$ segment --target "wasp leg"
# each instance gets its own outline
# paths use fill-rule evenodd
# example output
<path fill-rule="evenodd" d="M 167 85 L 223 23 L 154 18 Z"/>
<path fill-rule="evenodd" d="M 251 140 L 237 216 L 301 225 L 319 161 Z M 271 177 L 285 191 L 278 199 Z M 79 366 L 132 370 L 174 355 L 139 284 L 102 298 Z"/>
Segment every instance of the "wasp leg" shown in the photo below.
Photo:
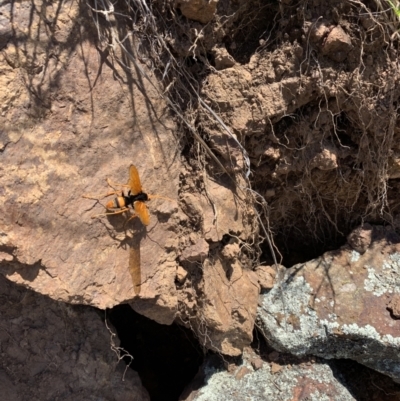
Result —
<path fill-rule="evenodd" d="M 124 228 L 128 222 L 134 218 L 138 217 L 139 216 L 135 213 L 129 217 L 124 223 Z"/>
<path fill-rule="evenodd" d="M 106 213 L 104 213 L 92 216 L 91 218 L 96 218 L 109 215 L 114 215 L 121 214 L 127 211 L 129 211 L 129 208 L 124 208 L 122 209 L 117 211 Z"/>
<path fill-rule="evenodd" d="M 111 191 L 104 195 L 95 196 L 87 195 L 82 195 L 83 199 L 84 198 L 95 200 L 100 200 L 113 195 L 121 195 L 122 191 Z"/>
<path fill-rule="evenodd" d="M 125 229 L 125 227 L 128 223 L 130 221 L 136 217 L 140 217 L 135 213 L 133 214 L 132 215 L 132 216 L 125 220 L 124 227 Z"/>

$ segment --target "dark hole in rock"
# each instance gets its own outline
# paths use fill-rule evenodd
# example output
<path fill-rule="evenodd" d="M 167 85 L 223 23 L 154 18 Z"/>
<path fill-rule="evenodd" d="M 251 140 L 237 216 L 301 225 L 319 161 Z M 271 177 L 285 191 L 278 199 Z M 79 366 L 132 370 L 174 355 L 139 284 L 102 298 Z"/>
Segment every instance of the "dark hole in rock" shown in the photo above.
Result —
<path fill-rule="evenodd" d="M 305 262 L 319 257 L 326 252 L 338 249 L 346 243 L 346 237 L 338 234 L 336 237 L 331 237 L 325 241 L 307 237 L 302 237 L 294 235 L 292 238 L 286 238 L 286 236 L 278 235 L 274 238 L 274 242 L 282 256 L 282 261 L 280 262 L 280 256 L 276 253 L 277 261 L 286 267 L 290 267 L 296 264 Z M 263 253 L 261 261 L 271 265 L 274 263 L 272 259 L 270 249 L 266 241 L 261 247 Z"/>
<path fill-rule="evenodd" d="M 180 395 L 196 374 L 203 361 L 203 350 L 190 330 L 176 324 L 169 326 L 160 324 L 137 313 L 128 305 L 120 305 L 113 308 L 108 314 L 109 319 L 116 329 L 121 342 L 120 346 L 134 357 L 130 367 L 138 373 L 144 386 L 150 394 L 151 401 L 177 401 Z M 129 362 L 128 357 L 125 362 Z"/>
<path fill-rule="evenodd" d="M 400 384 L 394 382 L 391 378 L 349 359 L 336 359 L 327 361 L 331 367 L 336 378 L 349 390 L 356 400 L 365 401 L 373 400 L 386 401 L 396 401 L 400 399 Z"/>
<path fill-rule="evenodd" d="M 224 234 L 220 242 L 220 245 L 223 247 L 228 244 L 231 238 L 232 238 L 231 235 L 227 234 Z"/>

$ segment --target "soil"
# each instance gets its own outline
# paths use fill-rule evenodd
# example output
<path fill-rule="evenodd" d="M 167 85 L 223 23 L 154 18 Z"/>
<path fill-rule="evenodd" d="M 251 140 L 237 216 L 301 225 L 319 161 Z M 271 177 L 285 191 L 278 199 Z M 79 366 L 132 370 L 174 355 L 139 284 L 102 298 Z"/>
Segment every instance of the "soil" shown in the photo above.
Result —
<path fill-rule="evenodd" d="M 294 3 L 287 1 L 281 4 L 275 16 L 275 25 L 272 30 L 264 23 L 265 32 L 246 64 L 244 55 L 235 49 L 232 54 L 238 61 L 233 67 L 209 74 L 202 87 L 202 92 L 213 107 L 219 111 L 248 153 L 251 163 L 251 183 L 253 188 L 264 197 L 268 204 L 267 218 L 285 265 L 290 265 L 342 244 L 347 234 L 363 221 L 397 225 L 399 206 L 398 194 L 399 127 L 397 113 L 397 104 L 400 93 L 397 35 L 382 29 L 382 21 L 373 14 L 374 7 L 345 1 L 324 3 L 319 1 Z M 217 135 L 218 127 L 203 114 L 200 125 L 211 138 Z M 260 29 L 256 21 L 255 30 Z"/>
<path fill-rule="evenodd" d="M 384 13 L 377 13 L 379 4 L 372 2 L 361 3 L 341 0 L 325 3 L 318 0 L 309 2 L 288 0 L 280 3 L 252 1 L 218 2 L 214 21 L 203 26 L 198 22 L 175 15 L 170 17 L 173 22 L 168 31 L 168 44 L 177 58 L 185 58 L 188 73 L 194 76 L 192 86 L 221 118 L 246 151 L 250 159 L 250 184 L 268 204 L 263 220 L 272 230 L 279 260 L 287 266 L 309 259 L 343 244 L 347 235 L 362 222 L 392 224 L 398 228 L 400 160 L 399 135 L 400 131 L 397 115 L 397 104 L 400 93 L 399 84 L 398 37 L 390 7 Z M 182 80 L 175 81 L 169 93 L 176 103 L 186 95 L 194 99 L 183 104 L 188 116 L 196 119 L 196 127 L 206 139 L 212 151 L 223 160 L 227 169 L 237 171 L 243 167 L 241 152 L 227 133 L 203 105 L 199 107 L 194 94 L 182 89 Z M 262 246 L 266 263 L 273 262 L 268 247 Z M 199 156 L 189 152 L 187 156 L 190 162 Z M 188 1 L 178 9 L 185 15 Z M 168 15 L 169 9 L 162 8 L 159 12 Z"/>

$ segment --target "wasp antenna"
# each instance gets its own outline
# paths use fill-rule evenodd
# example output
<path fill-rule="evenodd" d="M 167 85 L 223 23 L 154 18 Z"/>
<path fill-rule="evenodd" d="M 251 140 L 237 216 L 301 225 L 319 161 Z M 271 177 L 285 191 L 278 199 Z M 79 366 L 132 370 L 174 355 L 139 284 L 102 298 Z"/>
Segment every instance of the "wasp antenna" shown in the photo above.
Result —
<path fill-rule="evenodd" d="M 113 182 L 108 178 L 106 178 L 107 183 L 111 188 L 112 186 L 112 188 L 116 186 L 124 187 L 128 187 L 131 185 L 127 184 L 117 183 Z"/>
<path fill-rule="evenodd" d="M 170 201 L 175 201 L 174 199 L 167 197 L 159 195 L 157 195 L 147 194 L 147 195 L 149 199 L 149 200 L 156 199 L 164 199 Z"/>

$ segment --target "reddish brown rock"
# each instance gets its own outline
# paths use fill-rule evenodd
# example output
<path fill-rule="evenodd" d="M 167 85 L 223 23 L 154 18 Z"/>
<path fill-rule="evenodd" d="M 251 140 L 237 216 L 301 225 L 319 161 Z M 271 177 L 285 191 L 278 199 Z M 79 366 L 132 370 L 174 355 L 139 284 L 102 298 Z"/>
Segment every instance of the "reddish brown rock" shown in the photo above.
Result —
<path fill-rule="evenodd" d="M 55 17 L 53 5 L 36 0 L 35 6 L 19 3 L 12 9 L 16 38 L 24 38 L 24 47 L 19 40 L 10 41 L 2 53 L 1 91 L 0 144 L 2 161 L 0 179 L 0 273 L 11 280 L 59 301 L 90 305 L 103 309 L 127 302 L 138 312 L 162 324 L 172 324 L 180 307 L 190 310 L 197 307 L 200 294 L 191 292 L 185 286 L 197 281 L 198 273 L 178 263 L 193 263 L 201 272 L 201 264 L 208 255 L 209 243 L 218 243 L 229 232 L 245 241 L 255 231 L 255 227 L 246 226 L 248 202 L 238 196 L 232 183 L 218 182 L 205 175 L 203 191 L 194 185 L 190 190 L 180 192 L 183 211 L 178 206 L 179 175 L 187 170 L 176 153 L 179 146 L 174 132 L 177 128 L 169 116 L 167 105 L 161 98 L 156 81 L 149 83 L 117 63 L 111 67 L 99 53 L 98 45 L 81 39 L 87 35 L 97 37 L 98 31 L 88 23 L 83 36 L 76 32 L 83 26 L 75 24 L 81 10 L 77 3 L 68 3 L 56 14 L 59 22 L 50 38 L 41 14 Z M 215 350 L 238 354 L 251 340 L 257 296 L 257 284 L 253 285 L 248 272 L 235 276 L 235 282 L 225 281 L 230 288 L 223 293 L 230 308 L 226 317 L 223 302 L 214 300 L 220 265 L 199 286 L 211 292 L 201 292 L 201 302 L 216 304 L 216 313 L 204 306 L 210 328 L 206 329 L 208 338 L 217 338 Z M 109 199 L 93 200 L 81 195 L 103 195 L 113 190 L 106 184 L 106 178 L 118 183 L 127 183 L 130 163 L 136 164 L 144 191 L 154 196 L 148 204 L 151 223 L 145 228 L 137 218 L 125 225 L 128 216 L 116 215 L 92 219 L 93 215 L 104 213 L 104 203 Z M 42 14 L 34 13 L 29 23 L 30 7 L 42 10 Z M 240 305 L 235 297 L 248 300 L 249 306 Z M 50 43 L 56 56 L 47 56 Z M 133 36 L 125 39 L 135 48 Z M 10 20 L 9 10 L 1 14 Z M 144 63 L 140 67 L 151 76 Z M 114 57 L 122 56 L 115 47 Z M 35 46 L 39 38 L 43 46 Z M 130 65 L 130 71 L 139 71 Z M 198 308 L 200 316 L 204 309 Z"/>
<path fill-rule="evenodd" d="M 394 318 L 400 319 L 400 294 L 397 293 L 393 295 L 388 304 L 388 310 L 391 311 L 392 314 Z"/>
<path fill-rule="evenodd" d="M 184 249 L 180 256 L 181 260 L 183 260 L 191 262 L 200 262 L 204 261 L 208 254 L 209 250 L 209 245 L 204 239 L 200 238 L 196 243 Z"/>
<path fill-rule="evenodd" d="M 167 246 L 177 235 L 177 203 L 178 177 L 181 166 L 173 156 L 177 145 L 172 134 L 175 128 L 172 122 L 164 118 L 166 107 L 153 86 L 144 84 L 143 91 L 135 91 L 133 103 L 131 89 L 122 79 L 116 86 L 116 77 L 125 75 L 124 70 L 106 68 L 93 41 L 82 41 L 74 23 L 80 12 L 79 4 L 68 2 L 57 17 L 62 21 L 54 33 L 58 41 L 54 45 L 40 14 L 34 13 L 28 30 L 29 8 L 18 2 L 12 10 L 16 37 L 33 34 L 23 47 L 17 39 L 9 43 L 3 54 L 6 60 L 0 80 L 2 110 L 0 140 L 2 147 L 0 241 L 3 262 L 0 267 L 0 272 L 11 280 L 60 301 L 85 304 L 105 308 L 131 301 L 133 308 L 162 323 L 173 323 L 177 305 L 175 282 L 176 271 L 175 250 Z M 104 179 L 109 178 L 114 182 L 127 183 L 130 163 L 137 165 L 144 190 L 151 194 L 166 196 L 172 199 L 155 199 L 149 202 L 150 224 L 146 229 L 136 218 L 123 227 L 127 217 L 119 215 L 93 219 L 93 215 L 105 212 L 104 202 L 81 198 L 85 194 L 104 194 L 111 190 Z M 134 283 L 128 268 L 132 250 L 140 254 Z M 44 5 L 38 0 L 35 7 L 50 17 L 54 11 L 52 3 Z M 148 116 L 148 101 L 152 101 L 153 119 Z M 53 57 L 48 58 L 48 47 L 51 42 Z M 34 45 L 40 36 L 43 47 Z M 41 66 L 42 73 L 31 72 Z"/>
<path fill-rule="evenodd" d="M 242 150 L 238 143 L 235 139 L 225 132 L 220 133 L 218 132 L 210 132 L 210 143 L 211 149 L 222 157 L 226 161 L 225 165 L 228 171 L 241 171 L 244 167 L 244 162 Z"/>
<path fill-rule="evenodd" d="M 181 285 L 184 282 L 188 274 L 188 273 L 182 266 L 178 266 L 176 275 L 176 279 Z"/>
<path fill-rule="evenodd" d="M 211 21 L 214 17 L 218 0 L 176 0 L 175 7 L 179 8 L 184 16 L 192 20 L 198 21 L 205 24 Z"/>
<path fill-rule="evenodd" d="M 204 185 L 206 189 L 203 194 L 187 192 L 181 195 L 182 203 L 182 209 L 192 223 L 200 232 L 205 241 L 209 243 L 221 241 L 225 234 L 234 233 L 242 238 L 246 238 L 254 229 L 249 223 L 245 221 L 247 213 L 251 213 L 248 202 L 247 203 L 244 195 L 235 193 L 235 187 L 229 179 L 218 182 L 204 175 Z M 199 253 L 194 249 L 197 247 L 201 248 L 201 253 L 208 252 L 207 246 L 204 242 L 200 242 L 193 247 L 189 244 L 189 252 Z"/>
<path fill-rule="evenodd" d="M 364 254 L 370 245 L 372 238 L 372 226 L 367 223 L 362 226 L 357 228 L 350 233 L 347 238 L 348 243 L 353 249 L 362 254 Z"/>
<path fill-rule="evenodd" d="M 323 54 L 327 55 L 332 59 L 336 61 L 341 62 L 345 60 L 352 47 L 351 39 L 340 26 L 335 26 L 337 27 L 333 28 L 327 37 L 323 45 Z"/>
<path fill-rule="evenodd" d="M 321 43 L 324 38 L 328 35 L 332 28 L 330 22 L 325 19 L 319 19 L 314 22 L 308 22 L 306 28 L 307 32 L 309 35 L 311 41 L 315 43 Z"/>
<path fill-rule="evenodd" d="M 225 272 L 224 267 L 219 260 L 212 261 L 206 260 L 203 266 L 203 282 L 202 286 L 203 294 L 198 301 L 200 306 L 199 317 L 195 330 L 201 342 L 211 349 L 227 355 L 240 355 L 244 347 L 249 345 L 252 340 L 252 335 L 258 299 L 259 289 L 254 272 L 244 270 L 238 261 L 229 266 L 229 275 Z M 207 327 L 206 332 L 202 331 Z"/>
<path fill-rule="evenodd" d="M 232 261 L 236 259 L 240 253 L 240 247 L 239 243 L 235 240 L 231 239 L 231 241 L 227 244 L 226 244 L 222 250 L 222 254 L 226 259 Z"/>
<path fill-rule="evenodd" d="M 221 70 L 232 67 L 235 65 L 235 61 L 233 57 L 229 54 L 225 47 L 214 47 L 212 52 L 213 52 L 215 64 L 215 67 L 217 70 Z"/>
<path fill-rule="evenodd" d="M 249 269 L 251 265 L 241 253 L 239 243 L 249 237 L 256 228 L 249 224 L 252 219 L 247 203 L 231 190 L 231 181 L 216 182 L 204 176 L 205 194 L 187 193 L 183 195 L 183 210 L 197 230 L 181 238 L 185 246 L 180 257 L 180 264 L 189 272 L 179 291 L 179 307 L 178 320 L 195 331 L 200 342 L 206 347 L 226 355 L 240 355 L 242 348 L 251 344 L 255 313 L 258 301 L 259 287 L 255 273 Z M 230 236 L 230 240 L 221 250 L 218 241 Z"/>
<path fill-rule="evenodd" d="M 263 360 L 260 358 L 254 358 L 250 360 L 251 364 L 254 369 L 254 370 L 258 370 L 262 368 L 264 364 Z"/>
<path fill-rule="evenodd" d="M 207 84 L 202 89 L 203 94 L 221 111 L 230 111 L 227 115 L 229 119 L 227 122 L 232 131 L 251 136 L 261 132 L 269 126 L 267 117 L 271 119 L 278 118 L 286 112 L 291 112 L 308 103 L 315 93 L 315 79 L 311 77 L 306 77 L 301 81 L 294 77 L 285 77 L 277 83 L 273 66 L 274 62 L 278 63 L 281 59 L 279 53 L 266 60 L 261 60 L 258 65 L 255 58 L 249 65 L 237 65 L 208 76 Z M 225 135 L 219 133 L 214 126 L 204 125 L 211 138 L 215 135 L 217 144 L 221 142 L 220 135 Z M 267 76 L 261 82 L 253 80 L 253 76 L 268 74 L 272 74 Z M 282 63 L 282 68 L 286 68 L 287 63 Z M 226 158 L 226 152 L 222 152 L 222 157 Z M 235 155 L 234 150 L 229 151 Z"/>
<path fill-rule="evenodd" d="M 271 289 L 274 285 L 276 280 L 276 273 L 275 269 L 270 266 L 259 266 L 255 269 L 255 273 L 257 274 L 258 283 L 259 283 L 262 290 L 267 290 Z"/>
<path fill-rule="evenodd" d="M 270 362 L 271 368 L 271 373 L 274 374 L 278 373 L 279 372 L 283 369 L 283 366 L 279 364 L 274 362 Z"/>
<path fill-rule="evenodd" d="M 389 163 L 388 176 L 390 179 L 396 179 L 400 178 L 400 158 L 398 154 L 395 155 L 389 159 Z"/>
<path fill-rule="evenodd" d="M 321 151 L 316 154 L 311 161 L 310 166 L 313 168 L 317 168 L 321 170 L 330 170 L 335 169 L 338 167 L 337 160 L 337 156 L 336 151 L 332 148 L 328 147 L 324 147 Z"/>
<path fill-rule="evenodd" d="M 10 3 L 6 4 L 2 4 L 2 11 L 0 15 L 0 50 L 2 50 L 6 45 L 12 36 L 12 28 L 11 21 L 9 17 L 11 13 L 10 12 L 12 7 Z"/>

